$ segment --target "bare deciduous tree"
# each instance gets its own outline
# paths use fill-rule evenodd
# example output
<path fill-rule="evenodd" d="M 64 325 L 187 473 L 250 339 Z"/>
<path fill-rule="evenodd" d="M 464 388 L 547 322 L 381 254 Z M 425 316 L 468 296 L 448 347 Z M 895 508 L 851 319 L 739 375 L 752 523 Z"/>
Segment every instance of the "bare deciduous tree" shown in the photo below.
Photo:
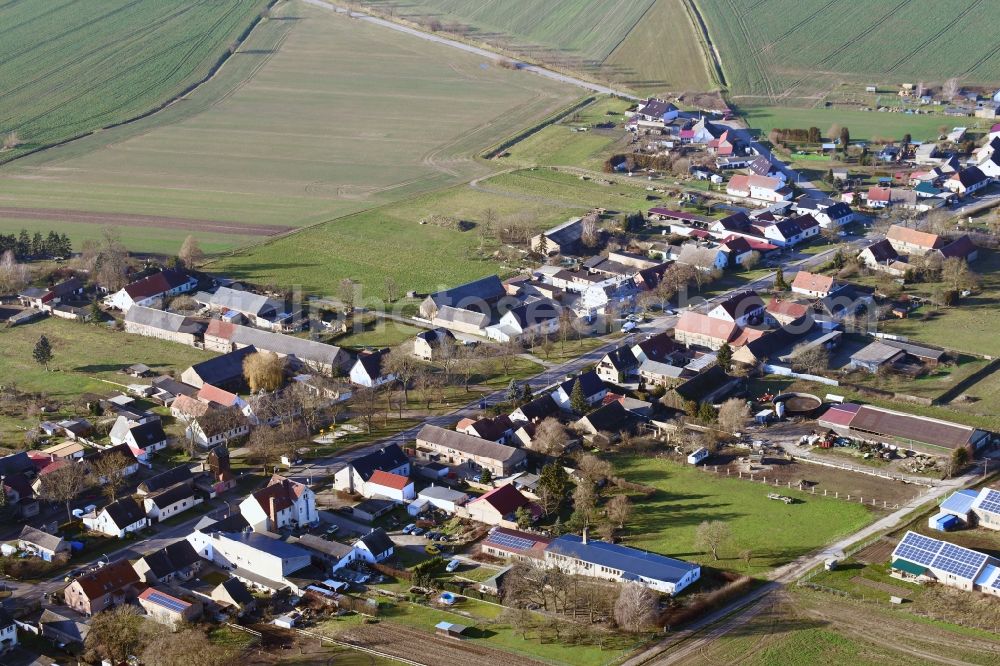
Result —
<path fill-rule="evenodd" d="M 90 463 L 90 470 L 94 479 L 102 485 L 102 491 L 112 502 L 116 500 L 118 491 L 124 484 L 126 480 L 126 470 L 130 462 L 124 454 L 116 451 L 109 454 L 98 457 Z"/>
<path fill-rule="evenodd" d="M 546 455 L 553 456 L 561 455 L 570 441 L 569 434 L 561 422 L 552 417 L 547 417 L 537 425 L 531 444 L 532 449 Z"/>
<path fill-rule="evenodd" d="M 725 522 L 719 521 L 705 521 L 698 525 L 696 533 L 695 546 L 702 548 L 711 553 L 715 561 L 719 559 L 719 550 L 730 540 L 731 536 L 730 528 Z"/>
<path fill-rule="evenodd" d="M 204 260 L 204 254 L 198 242 L 192 235 L 188 235 L 185 239 L 178 253 L 178 257 L 186 267 L 193 268 Z"/>
<path fill-rule="evenodd" d="M 85 641 L 86 648 L 94 650 L 114 664 L 125 663 L 129 656 L 139 652 L 145 636 L 145 620 L 138 608 L 132 605 L 121 605 L 96 614 L 90 621 L 90 629 Z"/>
<path fill-rule="evenodd" d="M 609 519 L 622 530 L 632 515 L 633 508 L 631 503 L 626 495 L 619 494 L 611 498 L 606 507 L 606 513 Z"/>
<path fill-rule="evenodd" d="M 606 480 L 612 476 L 613 470 L 611 463 L 596 456 L 590 453 L 586 453 L 580 456 L 577 465 L 579 474 L 588 480 L 595 484 Z"/>
<path fill-rule="evenodd" d="M 741 431 L 750 417 L 750 410 L 746 401 L 738 398 L 732 398 L 727 400 L 720 406 L 717 418 L 719 424 L 722 429 L 729 433 L 733 433 Z"/>
<path fill-rule="evenodd" d="M 404 401 L 408 402 L 408 388 L 421 366 L 420 362 L 412 355 L 412 343 L 407 343 L 394 348 L 385 356 L 383 366 L 386 373 L 395 375 L 400 384 L 404 394 Z"/>
<path fill-rule="evenodd" d="M 72 520 L 71 504 L 89 484 L 89 476 L 86 468 L 82 463 L 69 462 L 42 477 L 39 496 L 51 502 L 61 502 L 65 504 L 68 520 Z"/>
<path fill-rule="evenodd" d="M 0 259 L 0 294 L 15 294 L 26 286 L 30 279 L 30 270 L 26 264 L 17 263 L 13 250 L 7 250 Z"/>
<path fill-rule="evenodd" d="M 651 589 L 637 582 L 622 584 L 614 609 L 615 620 L 620 628 L 636 633 L 652 623 L 655 617 L 657 602 L 657 596 Z"/>

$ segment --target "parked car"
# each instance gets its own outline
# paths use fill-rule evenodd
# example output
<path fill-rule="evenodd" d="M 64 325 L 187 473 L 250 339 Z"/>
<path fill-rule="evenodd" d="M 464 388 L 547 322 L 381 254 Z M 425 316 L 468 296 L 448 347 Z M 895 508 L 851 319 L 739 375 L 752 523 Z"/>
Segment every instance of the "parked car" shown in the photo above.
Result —
<path fill-rule="evenodd" d="M 627 321 L 622 327 L 622 332 L 631 332 L 637 328 L 637 324 L 633 321 Z"/>
<path fill-rule="evenodd" d="M 416 525 L 411 523 L 405 526 L 402 530 L 402 534 L 408 535 L 415 532 L 418 529 Z"/>
<path fill-rule="evenodd" d="M 335 535 L 339 531 L 340 527 L 339 525 L 332 525 L 326 529 L 324 533 L 327 537 L 331 537 Z"/>
<path fill-rule="evenodd" d="M 416 526 L 408 533 L 414 536 L 420 536 L 420 535 L 424 534 L 425 530 L 423 528 L 417 527 Z"/>
<path fill-rule="evenodd" d="M 431 555 L 439 555 L 441 552 L 440 548 L 434 544 L 428 544 L 425 548 L 426 552 Z"/>
<path fill-rule="evenodd" d="M 446 569 L 447 573 L 452 573 L 458 569 L 461 563 L 456 557 L 448 562 Z"/>

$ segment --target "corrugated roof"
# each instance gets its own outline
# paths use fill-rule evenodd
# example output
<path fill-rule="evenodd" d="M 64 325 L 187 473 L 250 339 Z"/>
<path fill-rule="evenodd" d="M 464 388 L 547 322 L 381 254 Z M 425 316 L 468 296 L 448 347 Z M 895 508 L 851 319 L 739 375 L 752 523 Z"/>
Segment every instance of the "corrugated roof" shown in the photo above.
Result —
<path fill-rule="evenodd" d="M 944 448 L 953 449 L 965 446 L 970 443 L 976 430 L 970 427 L 944 421 L 886 410 L 865 405 L 860 407 L 857 414 L 850 424 L 851 428 L 879 435 L 889 436 Z"/>

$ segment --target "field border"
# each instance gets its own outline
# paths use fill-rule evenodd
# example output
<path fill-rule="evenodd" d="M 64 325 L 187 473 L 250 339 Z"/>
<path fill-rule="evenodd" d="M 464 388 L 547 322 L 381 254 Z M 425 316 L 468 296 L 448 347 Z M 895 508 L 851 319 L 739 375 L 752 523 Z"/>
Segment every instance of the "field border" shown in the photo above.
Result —
<path fill-rule="evenodd" d="M 0 158 L 0 165 L 11 164 L 23 158 L 71 143 L 98 133 L 133 123 L 150 117 L 183 99 L 216 76 L 219 71 L 245 42 L 249 38 L 253 31 L 264 19 L 266 15 L 280 0 L 268 0 L 267 4 L 262 8 L 248 26 L 237 36 L 232 45 L 223 52 L 202 78 L 189 84 L 186 88 L 155 106 L 139 114 L 123 120 L 112 123 L 54 142 L 37 147 L 8 159 Z"/>
<path fill-rule="evenodd" d="M 521 130 L 478 152 L 478 157 L 488 160 L 496 157 L 503 152 L 545 128 L 558 122 L 573 113 L 591 104 L 600 98 L 596 93 L 585 97 L 549 115 L 533 125 Z"/>

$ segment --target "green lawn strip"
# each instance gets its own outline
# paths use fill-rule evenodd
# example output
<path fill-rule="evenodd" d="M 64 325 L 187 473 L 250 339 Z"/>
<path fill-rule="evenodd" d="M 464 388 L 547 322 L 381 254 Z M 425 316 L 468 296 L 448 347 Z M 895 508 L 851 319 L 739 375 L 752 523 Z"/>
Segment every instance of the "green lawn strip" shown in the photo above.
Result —
<path fill-rule="evenodd" d="M 813 551 L 837 538 L 858 530 L 873 519 L 872 512 L 859 505 L 815 496 L 784 488 L 779 491 L 800 501 L 790 505 L 768 499 L 769 487 L 757 483 L 722 477 L 661 458 L 620 455 L 613 458 L 617 473 L 630 481 L 656 487 L 659 492 L 651 498 L 642 500 L 641 511 L 637 511 L 630 524 L 626 540 L 628 544 L 666 555 L 743 573 L 759 574 Z M 732 535 L 731 543 L 720 551 L 720 561 L 713 561 L 711 555 L 694 546 L 697 526 L 704 521 L 722 521 L 728 524 Z M 749 572 L 737 555 L 747 548 L 754 554 Z"/>

